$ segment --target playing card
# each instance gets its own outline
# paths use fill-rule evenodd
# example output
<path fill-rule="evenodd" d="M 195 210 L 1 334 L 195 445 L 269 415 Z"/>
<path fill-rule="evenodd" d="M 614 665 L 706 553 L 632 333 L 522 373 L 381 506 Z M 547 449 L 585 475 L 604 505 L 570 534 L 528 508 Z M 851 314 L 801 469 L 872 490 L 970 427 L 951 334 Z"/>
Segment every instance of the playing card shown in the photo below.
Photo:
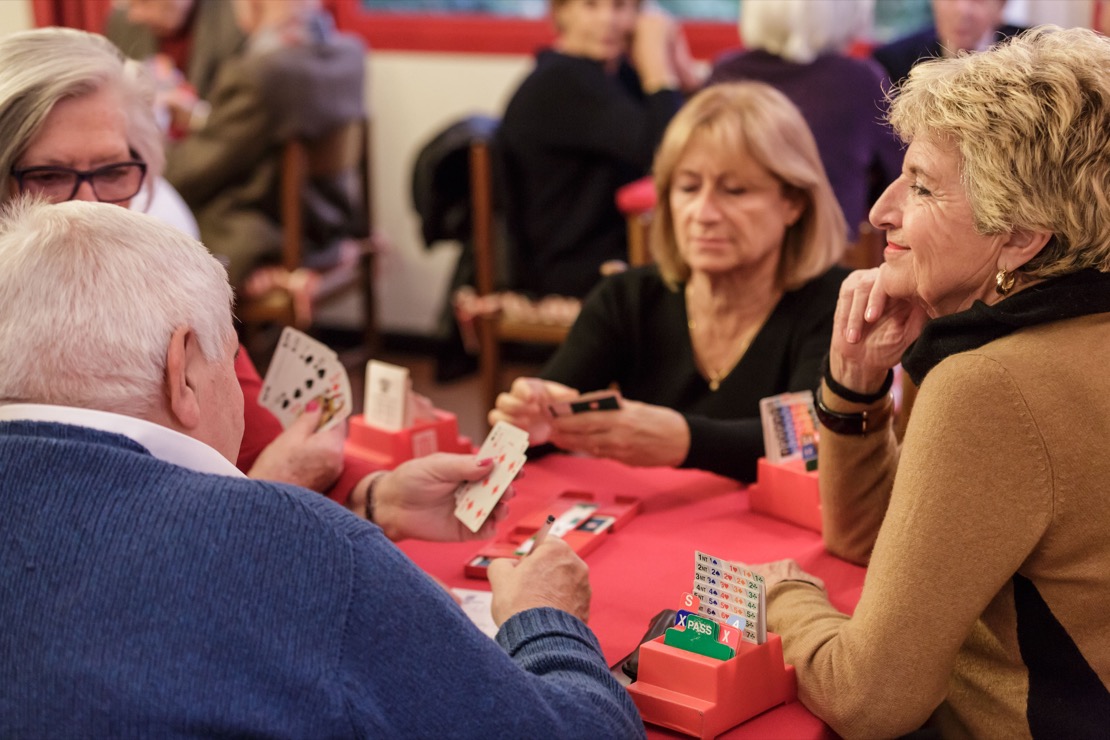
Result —
<path fill-rule="evenodd" d="M 393 431 L 398 431 L 410 425 L 408 401 L 411 386 L 408 369 L 372 359 L 367 365 L 365 390 L 364 417 L 368 423 L 380 428 Z"/>
<path fill-rule="evenodd" d="M 288 326 L 282 334 L 259 395 L 259 403 L 272 412 L 285 428 L 299 417 L 308 403 L 316 399 L 322 406 L 323 410 L 318 429 L 327 429 L 339 424 L 352 412 L 352 397 L 348 375 L 337 355 L 323 344 Z"/>
<path fill-rule="evenodd" d="M 563 401 L 559 401 L 549 404 L 548 409 L 553 416 L 564 416 L 591 411 L 599 411 L 618 410 L 620 406 L 618 392 L 610 390 L 602 390 L 579 395 L 575 398 Z"/>
<path fill-rule="evenodd" d="M 456 494 L 455 516 L 474 533 L 479 530 L 520 470 L 525 461 L 528 444 L 528 436 L 526 432 L 504 422 L 498 422 L 487 437 L 477 454 L 479 459 L 492 458 L 494 462 L 493 470 L 482 480 L 462 484 Z"/>

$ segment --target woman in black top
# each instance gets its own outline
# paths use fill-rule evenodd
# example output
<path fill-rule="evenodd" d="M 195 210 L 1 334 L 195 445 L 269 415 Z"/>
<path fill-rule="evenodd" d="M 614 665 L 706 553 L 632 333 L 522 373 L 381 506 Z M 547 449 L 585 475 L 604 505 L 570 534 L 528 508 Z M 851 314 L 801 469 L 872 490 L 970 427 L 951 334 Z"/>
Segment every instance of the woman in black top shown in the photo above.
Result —
<path fill-rule="evenodd" d="M 821 358 L 827 353 L 839 284 L 846 272 L 832 267 L 845 246 L 845 223 L 828 182 L 813 139 L 798 110 L 782 94 L 761 83 L 737 83 L 711 87 L 693 98 L 668 127 L 654 166 L 658 203 L 652 238 L 657 264 L 609 278 L 592 292 L 568 338 L 537 379 L 521 378 L 499 398 L 489 420 L 506 420 L 528 430 L 533 444 L 549 441 L 565 449 L 618 459 L 630 464 L 699 467 L 750 482 L 764 447 L 758 408 L 760 398 L 816 386 Z M 620 410 L 591 412 L 552 419 L 547 404 L 616 383 L 623 397 Z"/>
<path fill-rule="evenodd" d="M 691 58 L 673 21 L 657 10 L 640 11 L 640 0 L 551 0 L 558 36 L 552 48 L 538 52 L 535 68 L 512 97 L 503 116 L 497 142 L 510 239 L 513 245 L 513 287 L 539 295 L 554 294 L 582 297 L 600 280 L 600 266 L 609 260 L 626 260 L 626 226 L 614 200 L 617 188 L 647 174 L 654 149 L 666 126 L 681 104 L 680 86 L 694 83 Z"/>

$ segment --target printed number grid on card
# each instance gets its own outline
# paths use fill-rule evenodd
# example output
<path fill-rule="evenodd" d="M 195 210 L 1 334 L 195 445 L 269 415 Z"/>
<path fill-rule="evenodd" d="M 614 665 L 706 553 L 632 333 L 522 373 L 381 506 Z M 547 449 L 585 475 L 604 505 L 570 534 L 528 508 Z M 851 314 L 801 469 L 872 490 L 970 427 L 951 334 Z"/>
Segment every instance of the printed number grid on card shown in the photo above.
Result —
<path fill-rule="evenodd" d="M 766 640 L 766 624 L 765 583 L 763 577 L 753 572 L 745 566 L 696 551 L 695 556 L 695 577 L 692 591 L 699 599 L 698 613 L 721 622 L 728 622 L 731 617 L 738 616 L 744 620 L 742 639 L 755 644 L 764 644 Z"/>
<path fill-rule="evenodd" d="M 764 447 L 767 460 L 772 463 L 801 458 L 803 454 L 803 446 L 807 440 L 814 445 L 818 439 L 818 426 L 812 391 L 803 391 L 783 394 L 760 399 L 760 411 L 764 440 Z"/>

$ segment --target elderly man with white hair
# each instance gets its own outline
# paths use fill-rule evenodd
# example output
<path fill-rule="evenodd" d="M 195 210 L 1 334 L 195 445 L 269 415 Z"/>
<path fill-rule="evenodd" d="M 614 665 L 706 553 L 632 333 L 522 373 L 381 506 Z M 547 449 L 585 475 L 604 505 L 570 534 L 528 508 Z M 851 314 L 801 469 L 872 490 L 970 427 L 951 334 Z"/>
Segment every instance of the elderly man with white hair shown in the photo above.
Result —
<path fill-rule="evenodd" d="M 521 562 L 495 561 L 489 571 L 499 631 L 496 644 L 473 627 L 452 600 L 388 542 L 382 528 L 394 538 L 458 539 L 449 474 L 459 456 L 441 455 L 384 476 L 370 493 L 375 526 L 306 489 L 247 479 L 233 466 L 243 425 L 242 396 L 234 373 L 235 340 L 226 272 L 202 245 L 150 217 L 106 204 L 16 202 L 0 218 L 0 499 L 0 677 L 0 737 L 281 735 L 293 737 L 642 736 L 643 727 L 625 691 L 615 682 L 585 621 L 590 593 L 585 566 L 561 540 L 552 537 Z"/>

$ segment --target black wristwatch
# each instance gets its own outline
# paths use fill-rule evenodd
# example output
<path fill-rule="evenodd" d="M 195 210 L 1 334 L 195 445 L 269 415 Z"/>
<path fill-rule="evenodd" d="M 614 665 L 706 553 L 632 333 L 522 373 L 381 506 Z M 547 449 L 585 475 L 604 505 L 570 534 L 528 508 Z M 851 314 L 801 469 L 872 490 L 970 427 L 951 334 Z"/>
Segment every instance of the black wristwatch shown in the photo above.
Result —
<path fill-rule="evenodd" d="M 815 396 L 815 409 L 818 420 L 827 429 L 837 434 L 848 435 L 865 435 L 880 429 L 887 420 L 892 404 L 888 395 L 888 402 L 878 410 L 849 413 L 844 413 L 833 411 L 826 406 L 823 399 L 823 386 L 818 386 Z"/>

